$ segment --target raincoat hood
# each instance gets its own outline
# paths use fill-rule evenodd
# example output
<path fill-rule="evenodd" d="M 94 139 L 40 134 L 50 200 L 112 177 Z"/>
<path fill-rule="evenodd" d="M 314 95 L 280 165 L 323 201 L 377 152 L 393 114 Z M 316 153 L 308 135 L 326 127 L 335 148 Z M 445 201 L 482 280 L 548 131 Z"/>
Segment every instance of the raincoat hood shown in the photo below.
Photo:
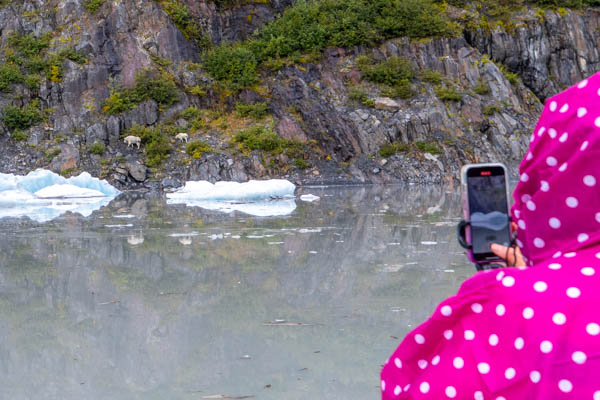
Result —
<path fill-rule="evenodd" d="M 570 252 L 600 244 L 600 157 L 600 74 L 596 74 L 548 100 L 531 137 L 530 148 L 520 166 L 520 180 L 515 189 L 512 216 L 518 226 L 518 244 L 530 265 Z"/>

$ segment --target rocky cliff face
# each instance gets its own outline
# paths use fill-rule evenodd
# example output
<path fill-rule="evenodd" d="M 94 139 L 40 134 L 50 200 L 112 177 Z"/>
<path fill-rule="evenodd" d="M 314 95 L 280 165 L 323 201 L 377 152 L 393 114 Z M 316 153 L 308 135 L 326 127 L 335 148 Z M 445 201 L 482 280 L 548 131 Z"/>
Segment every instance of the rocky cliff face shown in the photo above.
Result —
<path fill-rule="evenodd" d="M 24 79 L 13 79 L 0 96 L 4 116 L 8 105 L 24 108 L 33 102 L 38 105 L 41 116 L 17 129 L 4 121 L 0 142 L 0 172 L 24 173 L 41 166 L 66 174 L 86 170 L 122 188 L 156 188 L 177 186 L 187 179 L 242 180 L 282 176 L 298 183 L 353 183 L 438 182 L 456 179 L 461 165 L 467 162 L 503 161 L 515 172 L 545 98 L 599 69 L 599 11 L 569 12 L 564 15 L 547 11 L 545 16 L 524 13 L 514 29 L 472 30 L 457 38 L 425 41 L 392 40 L 376 48 L 328 49 L 318 62 L 297 61 L 271 73 L 264 72 L 259 85 L 235 94 L 215 89 L 212 78 L 203 72 L 201 42 L 190 37 L 157 2 L 147 0 L 98 2 L 98 10 L 90 9 L 88 0 L 15 1 L 0 10 L 0 39 L 5 67 L 20 53 Z M 185 4 L 196 27 L 213 42 L 242 40 L 293 2 L 288 0 L 254 3 L 223 10 L 211 3 L 188 0 Z M 434 84 L 419 80 L 412 85 L 416 93 L 411 99 L 388 98 L 382 88 L 361 79 L 356 57 L 367 54 L 377 61 L 397 57 L 408 59 L 417 71 L 437 72 L 459 98 L 436 93 Z M 233 113 L 235 103 L 267 102 L 266 124 L 283 138 L 302 144 L 302 154 L 285 154 L 241 150 L 232 140 L 237 131 L 253 124 L 250 118 Z M 165 104 L 152 98 L 144 98 L 133 109 L 107 114 L 105 106 L 112 89 L 132 87 L 139 72 L 148 69 L 167 74 L 178 87 L 177 101 Z M 170 154 L 164 161 L 149 163 L 149 146 L 129 147 L 121 140 L 135 125 L 169 131 L 165 145 Z M 46 69 L 30 84 L 30 60 L 21 55 L 13 37 L 49 38 L 48 46 L 39 48 L 39 55 L 46 60 Z M 195 153 L 173 138 L 177 132 L 188 132 L 191 141 L 202 140 L 212 150 Z M 181 115 L 190 105 L 203 112 L 194 125 Z M 397 152 L 380 153 L 382 146 L 394 144 Z M 357 87 L 364 91 L 362 101 L 354 95 Z"/>

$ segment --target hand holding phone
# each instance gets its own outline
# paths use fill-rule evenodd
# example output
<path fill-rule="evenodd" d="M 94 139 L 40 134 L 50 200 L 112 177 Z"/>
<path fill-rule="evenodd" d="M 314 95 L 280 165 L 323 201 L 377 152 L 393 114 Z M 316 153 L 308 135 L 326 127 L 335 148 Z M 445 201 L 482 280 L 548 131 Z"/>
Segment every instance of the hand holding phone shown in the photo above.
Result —
<path fill-rule="evenodd" d="M 494 163 L 492 164 L 468 164 L 463 167 L 461 173 L 463 192 L 463 210 L 465 220 L 470 222 L 467 227 L 466 236 L 467 243 L 470 245 L 469 256 L 472 261 L 477 264 L 488 264 L 505 259 L 492 251 L 491 245 L 496 243 L 507 247 L 511 245 L 511 231 L 508 200 L 508 188 L 506 176 L 506 167 L 502 164 Z"/>

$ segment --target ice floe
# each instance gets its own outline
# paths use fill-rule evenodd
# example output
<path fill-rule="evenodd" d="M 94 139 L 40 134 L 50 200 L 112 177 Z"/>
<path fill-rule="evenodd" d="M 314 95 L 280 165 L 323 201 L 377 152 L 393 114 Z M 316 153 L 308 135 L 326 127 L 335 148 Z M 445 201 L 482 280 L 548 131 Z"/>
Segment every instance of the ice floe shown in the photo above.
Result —
<path fill-rule="evenodd" d="M 313 202 L 321 199 L 319 198 L 321 197 L 311 194 L 305 194 L 307 195 L 302 195 L 300 196 L 300 200 L 307 202 Z"/>
<path fill-rule="evenodd" d="M 65 178 L 48 170 L 38 169 L 24 176 L 9 174 L 0 174 L 0 218 L 13 217 L 27 217 L 38 222 L 45 222 L 51 220 L 68 211 L 88 217 L 92 212 L 106 205 L 120 193 L 118 190 L 105 181 L 93 177 L 85 171 L 77 177 Z"/>
<path fill-rule="evenodd" d="M 246 183 L 228 182 L 218 182 L 214 184 L 207 181 L 192 181 L 186 182 L 185 186 L 167 195 L 167 204 L 183 204 L 228 213 L 236 211 L 255 216 L 281 216 L 291 214 L 296 208 L 294 197 L 295 185 L 286 180 L 274 179 L 273 180 L 257 181 L 252 180 Z"/>

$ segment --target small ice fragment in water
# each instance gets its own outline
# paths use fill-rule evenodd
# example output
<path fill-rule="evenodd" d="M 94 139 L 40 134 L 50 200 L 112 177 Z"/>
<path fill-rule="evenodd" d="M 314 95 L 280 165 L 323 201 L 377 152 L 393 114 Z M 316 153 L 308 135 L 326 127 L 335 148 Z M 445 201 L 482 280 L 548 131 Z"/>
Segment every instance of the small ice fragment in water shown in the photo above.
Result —
<path fill-rule="evenodd" d="M 249 355 L 244 355 L 240 358 L 243 359 L 251 359 L 251 356 Z"/>
<path fill-rule="evenodd" d="M 105 227 L 110 228 L 120 228 L 129 227 L 133 227 L 133 224 L 116 224 L 112 225 L 104 225 Z"/>
<path fill-rule="evenodd" d="M 302 228 L 297 231 L 300 233 L 318 233 L 322 231 L 320 228 L 316 228 L 312 229 L 308 228 Z"/>
<path fill-rule="evenodd" d="M 269 245 L 275 245 L 284 244 L 284 242 L 268 242 Z"/>
<path fill-rule="evenodd" d="M 131 235 L 127 238 L 127 242 L 131 245 L 136 245 L 144 243 L 144 236 L 141 234 L 137 235 Z"/>
<path fill-rule="evenodd" d="M 421 241 L 421 244 L 426 245 L 437 245 L 438 243 L 434 241 Z"/>
<path fill-rule="evenodd" d="M 318 254 L 318 252 L 316 251 L 309 251 L 310 254 Z"/>
<path fill-rule="evenodd" d="M 249 235 L 247 236 L 246 237 L 246 238 L 255 239 L 260 239 L 266 237 L 262 235 Z"/>
<path fill-rule="evenodd" d="M 135 215 L 127 214 L 123 214 L 125 215 L 115 215 L 112 217 L 117 218 L 124 218 L 128 219 L 131 218 L 135 218 Z"/>
<path fill-rule="evenodd" d="M 239 235 L 232 235 L 231 238 L 234 239 L 239 239 L 242 237 Z"/>
<path fill-rule="evenodd" d="M 443 272 L 448 273 L 453 273 L 456 271 L 453 269 L 446 269 L 444 270 L 443 271 Z"/>
<path fill-rule="evenodd" d="M 313 202 L 318 200 L 321 198 L 318 196 L 316 196 L 312 194 L 305 194 L 307 195 L 302 195 L 300 196 L 300 200 L 307 202 Z"/>

